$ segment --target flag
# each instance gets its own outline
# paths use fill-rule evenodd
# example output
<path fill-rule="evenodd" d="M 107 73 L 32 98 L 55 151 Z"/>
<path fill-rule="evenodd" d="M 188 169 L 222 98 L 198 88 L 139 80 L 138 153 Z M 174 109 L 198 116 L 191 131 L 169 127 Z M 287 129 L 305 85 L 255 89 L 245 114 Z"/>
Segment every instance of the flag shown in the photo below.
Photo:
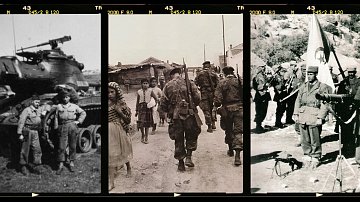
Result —
<path fill-rule="evenodd" d="M 331 51 L 330 47 L 331 47 L 330 43 L 322 29 L 320 24 L 315 14 L 313 14 L 309 27 L 310 32 L 309 33 L 307 52 L 306 67 L 313 66 L 319 66 L 318 73 L 317 77 L 319 81 L 328 85 L 332 88 L 332 92 L 334 92 L 335 88 L 329 68 L 328 63 Z"/>

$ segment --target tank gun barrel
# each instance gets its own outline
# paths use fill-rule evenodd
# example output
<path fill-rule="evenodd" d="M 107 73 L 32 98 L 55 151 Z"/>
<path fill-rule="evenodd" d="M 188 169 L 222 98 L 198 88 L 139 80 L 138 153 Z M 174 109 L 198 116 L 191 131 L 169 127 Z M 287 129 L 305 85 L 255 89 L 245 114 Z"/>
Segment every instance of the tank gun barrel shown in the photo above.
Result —
<path fill-rule="evenodd" d="M 46 42 L 32 46 L 27 47 L 19 49 L 16 51 L 21 51 L 32 48 L 37 47 L 43 46 L 45 45 L 49 45 L 47 44 L 51 45 L 51 48 L 54 49 L 57 47 L 58 43 L 63 43 L 71 40 L 71 36 L 65 36 L 60 38 L 54 39 L 52 39 L 47 42 Z"/>

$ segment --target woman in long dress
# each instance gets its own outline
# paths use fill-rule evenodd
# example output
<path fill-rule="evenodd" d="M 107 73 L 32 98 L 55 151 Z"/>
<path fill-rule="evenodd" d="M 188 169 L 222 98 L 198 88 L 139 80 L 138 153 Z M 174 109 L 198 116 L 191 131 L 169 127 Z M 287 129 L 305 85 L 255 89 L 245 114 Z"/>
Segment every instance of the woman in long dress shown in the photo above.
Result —
<path fill-rule="evenodd" d="M 119 85 L 115 82 L 110 82 L 108 85 L 108 102 L 109 106 L 108 111 L 108 119 L 109 123 L 108 127 L 109 131 L 109 181 L 110 183 L 109 190 L 111 190 L 115 187 L 114 180 L 117 168 L 122 166 L 126 163 L 127 171 L 126 177 L 131 177 L 131 171 L 130 160 L 132 159 L 133 155 L 132 145 L 131 138 L 129 134 L 131 119 L 131 110 L 123 99 L 123 95 Z"/>

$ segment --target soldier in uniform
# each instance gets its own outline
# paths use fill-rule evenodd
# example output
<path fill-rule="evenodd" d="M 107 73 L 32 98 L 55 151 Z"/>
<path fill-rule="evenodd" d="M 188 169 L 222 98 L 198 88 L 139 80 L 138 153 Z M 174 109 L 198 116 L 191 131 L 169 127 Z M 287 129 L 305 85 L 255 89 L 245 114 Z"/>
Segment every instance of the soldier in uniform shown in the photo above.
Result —
<path fill-rule="evenodd" d="M 339 125 L 341 129 L 342 140 L 343 148 L 343 153 L 345 157 L 350 157 L 354 156 L 355 146 L 355 137 L 353 129 L 354 128 L 355 120 L 347 124 L 337 121 L 337 125 Z M 348 76 L 343 80 L 339 84 L 337 94 L 350 94 L 355 97 L 358 88 L 360 85 L 360 79 L 356 77 L 356 67 L 351 67 L 347 68 Z M 336 104 L 335 107 L 336 112 L 342 119 L 346 121 L 351 117 L 352 113 L 348 113 L 354 111 L 354 107 L 352 101 L 344 99 L 343 102 Z M 349 83 L 347 84 L 346 79 Z"/>
<path fill-rule="evenodd" d="M 273 101 L 277 103 L 276 114 L 275 127 L 282 128 L 284 127 L 284 125 L 281 121 L 281 120 L 286 109 L 286 102 L 281 102 L 281 100 L 287 96 L 287 94 L 284 81 L 284 75 L 286 71 L 286 69 L 285 69 L 280 65 L 279 67 L 278 65 L 276 72 L 278 72 L 273 77 L 272 81 L 270 81 L 270 83 L 274 88 L 275 95 L 274 96 Z"/>
<path fill-rule="evenodd" d="M 307 71 L 308 81 L 303 85 L 299 89 L 297 98 L 295 103 L 294 118 L 300 125 L 301 140 L 301 144 L 303 151 L 304 155 L 303 159 L 305 166 L 303 167 L 309 167 L 314 168 L 318 167 L 322 153 L 321 141 L 320 136 L 322 129 L 322 125 L 325 121 L 328 111 L 327 104 L 320 100 L 314 96 L 318 93 L 322 94 L 329 93 L 329 86 L 317 80 L 318 66 L 309 66 Z"/>
<path fill-rule="evenodd" d="M 41 117 L 45 115 L 46 111 L 40 105 L 40 99 L 38 95 L 33 95 L 30 105 L 23 110 L 20 115 L 17 129 L 17 133 L 22 144 L 21 149 L 20 156 L 20 160 L 19 164 L 21 165 L 21 171 L 23 175 L 28 175 L 28 168 L 39 174 L 39 170 L 35 169 L 37 166 L 42 164 L 42 151 L 40 145 L 38 130 L 40 129 Z M 30 150 L 32 150 L 32 155 L 33 163 L 35 167 L 30 167 L 29 156 Z"/>
<path fill-rule="evenodd" d="M 223 80 L 221 80 L 215 91 L 214 103 L 217 108 L 221 106 L 222 110 L 220 123 L 222 129 L 225 130 L 225 142 L 228 146 L 229 149 L 227 153 L 230 157 L 234 155 L 234 149 L 236 151 L 234 165 L 238 166 L 241 165 L 240 153 L 243 149 L 243 143 L 242 139 L 243 131 L 243 104 L 242 86 L 238 79 L 234 74 L 234 67 L 224 67 L 223 70 L 225 77 Z"/>
<path fill-rule="evenodd" d="M 205 117 L 205 121 L 208 127 L 207 132 L 212 132 L 214 128 L 215 129 L 216 129 L 215 122 L 217 121 L 216 118 L 215 112 L 213 109 L 213 102 L 215 89 L 217 85 L 219 80 L 217 74 L 211 70 L 211 66 L 209 61 L 205 61 L 203 64 L 203 70 L 199 72 L 197 76 L 195 78 L 195 84 L 200 87 L 201 96 L 201 100 L 200 105 L 199 105 L 203 112 Z"/>
<path fill-rule="evenodd" d="M 296 74 L 297 69 L 297 65 L 295 61 L 291 61 L 290 64 L 289 71 L 289 75 L 287 79 L 286 84 L 287 93 L 290 94 L 294 92 L 297 88 L 298 86 L 298 82 Z M 289 97 L 286 101 L 287 106 L 286 109 L 286 124 L 294 124 L 295 122 L 292 118 L 294 111 L 294 106 L 297 95 L 297 93 L 296 92 L 293 96 Z"/>
<path fill-rule="evenodd" d="M 253 100 L 255 103 L 255 117 L 254 121 L 256 122 L 256 127 L 255 132 L 257 133 L 261 133 L 265 132 L 265 130 L 262 126 L 262 122 L 266 117 L 268 107 L 268 103 L 271 99 L 270 93 L 268 91 L 268 85 L 265 73 L 265 65 L 258 67 L 260 68 L 258 72 L 255 76 L 252 81 L 253 83 L 253 87 L 256 92 Z"/>
<path fill-rule="evenodd" d="M 165 85 L 160 102 L 160 106 L 161 110 L 167 113 L 169 120 L 169 124 L 168 128 L 169 136 L 172 140 L 175 140 L 175 147 L 174 158 L 179 161 L 178 168 L 179 171 L 185 171 L 185 165 L 189 167 L 194 167 L 191 157 L 192 157 L 192 152 L 197 149 L 197 144 L 198 136 L 201 132 L 201 121 L 198 115 L 196 106 L 198 106 L 200 102 L 201 96 L 196 85 L 190 81 L 191 89 L 187 89 L 185 80 L 180 76 L 181 70 L 180 68 L 174 68 L 170 73 L 172 80 Z M 192 104 L 195 109 L 191 109 Z M 185 158 L 185 164 L 184 165 L 184 157 Z"/>
<path fill-rule="evenodd" d="M 69 168 L 70 172 L 74 172 L 74 162 L 76 155 L 76 142 L 78 130 L 78 124 L 82 123 L 86 117 L 86 112 L 81 108 L 77 105 L 69 102 L 70 100 L 70 93 L 66 91 L 59 92 L 59 97 L 62 99 L 60 104 L 56 105 L 56 110 L 55 121 L 57 126 L 58 138 L 59 138 L 58 143 L 58 155 L 57 160 L 59 163 L 58 169 L 56 172 L 57 175 L 60 175 L 63 170 L 64 166 L 65 156 L 65 151 L 68 144 L 69 146 L 69 162 L 70 160 Z"/>

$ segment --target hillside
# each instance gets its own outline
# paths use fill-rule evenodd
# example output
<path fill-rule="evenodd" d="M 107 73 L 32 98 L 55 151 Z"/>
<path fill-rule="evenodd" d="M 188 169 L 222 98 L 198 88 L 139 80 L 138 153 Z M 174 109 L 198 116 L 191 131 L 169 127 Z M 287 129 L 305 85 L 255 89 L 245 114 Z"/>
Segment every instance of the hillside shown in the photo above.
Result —
<path fill-rule="evenodd" d="M 300 56 L 306 52 L 309 32 L 308 28 L 311 17 L 311 15 L 258 15 L 254 16 L 251 16 L 251 50 L 270 66 L 294 60 L 301 61 Z M 334 46 L 336 52 L 351 57 L 360 58 L 359 49 L 360 51 L 360 37 L 358 33 L 360 30 L 359 15 L 317 15 L 319 21 L 329 40 Z"/>

